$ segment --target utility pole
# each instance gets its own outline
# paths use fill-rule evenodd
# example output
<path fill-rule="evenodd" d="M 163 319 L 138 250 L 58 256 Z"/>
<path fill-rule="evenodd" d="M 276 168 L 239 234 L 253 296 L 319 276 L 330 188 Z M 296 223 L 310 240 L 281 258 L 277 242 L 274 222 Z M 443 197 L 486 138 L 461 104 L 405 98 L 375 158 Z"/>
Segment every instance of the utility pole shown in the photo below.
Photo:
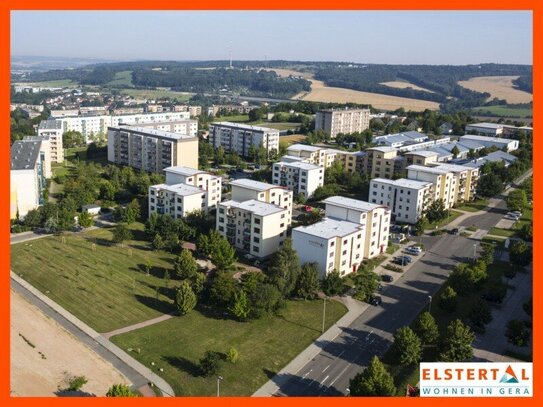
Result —
<path fill-rule="evenodd" d="M 430 295 L 428 295 L 429 303 L 428 312 L 431 312 L 432 296 Z"/>
<path fill-rule="evenodd" d="M 323 312 L 322 329 L 322 333 L 324 333 L 325 329 L 325 320 L 326 304 L 327 296 L 326 296 L 322 299 L 324 300 L 323 305 Z"/>

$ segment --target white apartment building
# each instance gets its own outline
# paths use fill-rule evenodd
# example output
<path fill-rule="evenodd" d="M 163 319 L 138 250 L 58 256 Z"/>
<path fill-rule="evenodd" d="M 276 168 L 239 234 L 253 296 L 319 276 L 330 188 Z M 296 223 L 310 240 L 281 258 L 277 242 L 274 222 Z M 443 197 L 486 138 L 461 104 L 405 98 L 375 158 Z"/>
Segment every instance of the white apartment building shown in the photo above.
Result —
<path fill-rule="evenodd" d="M 180 183 L 173 185 L 161 184 L 150 186 L 148 198 L 149 217 L 152 213 L 167 214 L 174 218 L 181 218 L 186 216 L 192 212 L 200 210 L 208 212 L 206 191 L 190 185 Z"/>
<path fill-rule="evenodd" d="M 340 196 L 334 196 L 328 198 L 323 201 L 326 206 L 326 217 L 336 219 L 362 224 L 365 229 L 364 249 L 363 254 L 364 258 L 371 258 L 376 256 L 385 252 L 388 246 L 391 217 L 391 210 L 386 206 L 353 199 Z"/>
<path fill-rule="evenodd" d="M 170 166 L 183 166 L 193 168 L 198 168 L 198 138 L 186 135 L 132 126 L 108 127 L 108 161 L 116 164 L 129 166 L 149 172 L 159 172 Z"/>
<path fill-rule="evenodd" d="M 198 120 L 182 120 L 180 121 L 175 121 L 152 123 L 142 123 L 138 124 L 139 127 L 155 129 L 179 134 L 188 135 L 195 137 L 198 135 Z"/>
<path fill-rule="evenodd" d="M 437 163 L 430 163 L 429 165 L 441 170 L 445 170 L 454 174 L 456 181 L 455 198 L 455 202 L 461 202 L 470 201 L 475 198 L 477 184 L 479 177 L 479 168 L 474 168 L 462 165 Z"/>
<path fill-rule="evenodd" d="M 35 209 L 44 203 L 43 192 L 46 187 L 46 178 L 45 174 L 46 160 L 46 154 L 42 146 L 42 140 L 28 140 L 24 141 L 15 141 L 11 147 L 10 170 L 10 219 L 15 219 L 17 215 L 23 219 L 29 211 Z"/>
<path fill-rule="evenodd" d="M 206 210 L 216 206 L 221 201 L 222 191 L 222 178 L 208 172 L 199 170 L 192 168 L 179 166 L 165 168 L 164 170 L 166 177 L 166 184 L 169 185 L 184 184 L 193 186 L 205 191 L 206 191 Z"/>
<path fill-rule="evenodd" d="M 315 130 L 321 130 L 329 134 L 334 139 L 338 133 L 348 134 L 356 132 L 360 132 L 369 128 L 370 114 L 370 109 L 329 109 L 316 112 L 315 125 Z"/>
<path fill-rule="evenodd" d="M 241 202 L 253 199 L 276 205 L 287 210 L 287 225 L 291 225 L 292 215 L 293 192 L 285 187 L 270 184 L 248 179 L 239 179 L 230 182 L 231 190 L 231 199 L 238 202 Z"/>
<path fill-rule="evenodd" d="M 325 218 L 321 221 L 308 226 L 297 227 L 292 230 L 292 237 L 293 247 L 296 251 L 302 264 L 312 262 L 317 263 L 321 279 L 336 269 L 342 277 L 355 271 L 363 260 L 366 234 L 362 224 L 330 218 Z"/>
<path fill-rule="evenodd" d="M 393 218 L 398 222 L 413 224 L 417 222 L 434 198 L 433 184 L 431 182 L 414 180 L 402 178 L 403 179 L 393 180 L 382 178 L 375 178 L 370 181 L 370 187 L 369 198 L 372 203 L 387 206 L 391 211 Z"/>
<path fill-rule="evenodd" d="M 40 137 L 48 137 L 50 142 L 50 148 L 51 162 L 63 163 L 64 157 L 63 141 L 62 134 L 63 136 L 62 124 L 60 121 L 54 120 L 42 120 L 38 126 L 37 135 Z"/>
<path fill-rule="evenodd" d="M 270 256 L 278 250 L 287 236 L 288 218 L 288 210 L 273 204 L 252 199 L 244 202 L 239 202 L 231 200 L 218 203 L 216 230 L 222 235 L 236 248 L 258 258 L 264 258 Z"/>
<path fill-rule="evenodd" d="M 496 137 L 492 137 L 479 135 L 465 135 L 460 137 L 459 142 L 460 143 L 472 141 L 476 142 L 486 147 L 492 147 L 494 146 L 500 149 L 506 148 L 508 153 L 509 152 L 519 149 L 519 141 L 514 139 L 509 139 Z"/>
<path fill-rule="evenodd" d="M 43 157 L 43 170 L 44 176 L 48 179 L 52 177 L 51 158 L 51 141 L 49 136 L 25 136 L 21 142 L 36 142 L 36 141 L 41 143 L 39 147 L 40 153 Z"/>
<path fill-rule="evenodd" d="M 248 157 L 250 152 L 251 147 L 258 148 L 262 147 L 266 149 L 269 155 L 277 153 L 279 149 L 279 131 L 271 128 L 227 122 L 216 122 L 209 125 L 209 132 L 208 141 L 216 148 L 222 146 L 226 152 L 235 152 L 241 156 Z"/>
<path fill-rule="evenodd" d="M 272 181 L 274 185 L 284 186 L 293 191 L 294 196 L 300 194 L 307 198 L 312 197 L 316 189 L 324 184 L 324 169 L 320 166 L 304 162 L 287 162 L 281 161 L 273 164 Z"/>
<path fill-rule="evenodd" d="M 429 167 L 417 165 L 412 165 L 407 167 L 408 172 L 407 177 L 409 179 L 421 181 L 427 181 L 432 183 L 434 196 L 433 200 L 442 200 L 446 209 L 452 208 L 457 198 L 456 192 L 458 188 L 457 180 L 454 174 L 448 170 L 441 167 Z"/>

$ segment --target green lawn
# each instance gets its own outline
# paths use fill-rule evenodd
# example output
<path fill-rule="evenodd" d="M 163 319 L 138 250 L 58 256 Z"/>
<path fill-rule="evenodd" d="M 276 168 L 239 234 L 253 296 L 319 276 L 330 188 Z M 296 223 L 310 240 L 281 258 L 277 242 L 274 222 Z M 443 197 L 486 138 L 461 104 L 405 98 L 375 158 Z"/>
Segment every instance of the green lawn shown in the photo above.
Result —
<path fill-rule="evenodd" d="M 488 233 L 491 235 L 509 237 L 514 236 L 516 233 L 516 231 L 512 229 L 505 229 L 494 227 L 490 229 Z"/>
<path fill-rule="evenodd" d="M 445 226 L 451 222 L 458 217 L 462 215 L 462 213 L 458 211 L 452 210 L 450 210 L 450 216 L 438 222 L 429 223 L 427 227 L 427 229 L 431 230 Z"/>
<path fill-rule="evenodd" d="M 107 83 L 107 85 L 128 86 L 133 86 L 132 79 L 132 71 L 120 71 L 115 73 L 115 76 L 113 80 Z"/>
<path fill-rule="evenodd" d="M 300 123 L 283 122 L 262 122 L 258 124 L 258 125 L 271 128 L 276 129 L 280 131 L 287 130 L 295 130 L 299 128 L 300 127 Z"/>
<path fill-rule="evenodd" d="M 149 250 L 147 241 L 131 241 L 123 247 L 111 245 L 111 230 L 99 229 L 84 233 L 65 235 L 65 245 L 59 236 L 45 238 L 11 246 L 11 269 L 52 299 L 99 332 L 106 332 L 152 318 L 173 310 L 171 289 L 166 288 L 163 278 L 165 267 L 173 277 L 172 264 L 174 256 L 166 252 Z M 147 276 L 140 268 L 148 258 L 153 266 L 151 275 Z M 143 224 L 134 224 L 135 234 L 142 235 Z M 92 250 L 92 245 L 95 241 L 96 252 Z M 156 290 L 158 286 L 159 293 L 158 300 Z M 170 281 L 169 286 L 172 287 L 174 282 Z"/>
<path fill-rule="evenodd" d="M 484 210 L 487 207 L 488 203 L 488 199 L 478 199 L 472 202 L 465 203 L 455 208 L 456 209 L 464 211 L 472 212 L 476 212 L 480 210 Z"/>
<path fill-rule="evenodd" d="M 249 116 L 247 115 L 233 115 L 231 116 L 215 116 L 212 121 L 214 122 L 218 122 L 225 121 L 231 122 L 248 123 L 249 121 Z"/>
<path fill-rule="evenodd" d="M 399 245 L 395 244 L 391 244 L 387 247 L 386 252 L 388 254 L 393 254 L 397 249 L 398 251 Z"/>
<path fill-rule="evenodd" d="M 524 118 L 532 116 L 533 112 L 531 108 L 516 107 L 512 106 L 504 105 L 498 105 L 494 106 L 481 106 L 472 109 L 476 113 L 482 113 L 491 112 L 489 113 L 496 116 L 511 117 L 515 117 Z"/>
<path fill-rule="evenodd" d="M 60 80 L 43 81 L 39 82 L 33 82 L 29 85 L 33 85 L 43 87 L 65 87 L 76 86 L 79 84 L 69 79 L 62 79 Z"/>
<path fill-rule="evenodd" d="M 174 98 L 181 102 L 185 102 L 189 100 L 193 95 L 192 93 L 184 92 L 173 91 L 164 89 L 134 89 L 126 88 L 120 90 L 120 93 L 131 96 L 135 98 L 148 99 Z"/>
<path fill-rule="evenodd" d="M 158 324 L 111 338 L 113 342 L 125 350 L 139 348 L 140 353 L 130 351 L 131 355 L 161 376 L 173 387 L 177 395 L 190 396 L 214 396 L 216 392 L 216 375 L 206 378 L 198 374 L 198 361 L 206 351 L 227 352 L 231 346 L 239 351 L 239 359 L 235 365 L 224 360 L 219 374 L 225 379 L 220 384 L 221 396 L 249 396 L 289 362 L 321 334 L 323 305 L 322 299 L 314 301 L 289 301 L 279 315 L 250 322 L 239 322 L 228 319 L 215 319 L 205 315 L 205 311 L 193 311 L 183 317 L 176 317 Z M 346 312 L 345 306 L 334 301 L 326 305 L 326 327 L 330 326 Z"/>

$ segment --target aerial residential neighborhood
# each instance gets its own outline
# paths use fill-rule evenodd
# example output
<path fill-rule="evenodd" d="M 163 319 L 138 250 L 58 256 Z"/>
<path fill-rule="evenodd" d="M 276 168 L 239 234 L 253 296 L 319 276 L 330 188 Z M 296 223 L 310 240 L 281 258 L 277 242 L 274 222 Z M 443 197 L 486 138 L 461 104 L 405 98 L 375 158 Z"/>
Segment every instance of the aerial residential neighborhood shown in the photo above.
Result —
<path fill-rule="evenodd" d="M 206 58 L 190 45 L 181 54 L 156 42 L 156 50 L 135 47 L 128 40 L 124 51 L 111 42 L 98 50 L 83 29 L 74 33 L 88 49 L 69 58 L 71 46 L 60 40 L 58 53 L 45 58 L 29 47 L 20 26 L 36 20 L 41 12 L 16 12 L 12 18 L 10 170 L 11 396 L 118 397 L 235 396 L 274 397 L 303 396 L 425 396 L 420 363 L 496 362 L 513 364 L 532 361 L 533 126 L 531 46 L 506 58 L 509 46 L 503 42 L 476 61 L 460 48 L 422 58 L 376 63 L 391 57 L 320 47 L 318 54 L 280 55 L 272 45 L 282 37 L 274 30 L 251 54 L 242 49 L 214 49 L 218 37 L 200 39 L 210 47 Z M 334 14 L 335 23 L 349 26 L 349 43 L 365 33 L 364 21 L 371 25 L 371 12 Z M 241 13 L 195 12 L 190 17 L 213 32 L 219 29 L 207 20 L 215 15 L 255 25 Z M 519 38 L 531 38 L 531 17 L 527 12 L 521 25 L 505 24 Z M 281 25 L 291 12 L 261 12 Z M 458 28 L 446 25 L 448 12 L 435 13 L 445 31 L 456 32 Z M 134 34 L 159 39 L 166 27 Z M 424 13 L 397 12 L 403 16 L 425 21 Z M 74 19 L 96 18 L 85 12 L 72 12 Z M 51 21 L 65 21 L 63 13 L 50 13 Z M 126 21 L 139 22 L 137 15 L 125 11 Z M 194 35 L 181 26 L 171 32 Z M 306 11 L 308 24 L 317 16 Z M 228 33 L 216 31 L 227 42 Z"/>

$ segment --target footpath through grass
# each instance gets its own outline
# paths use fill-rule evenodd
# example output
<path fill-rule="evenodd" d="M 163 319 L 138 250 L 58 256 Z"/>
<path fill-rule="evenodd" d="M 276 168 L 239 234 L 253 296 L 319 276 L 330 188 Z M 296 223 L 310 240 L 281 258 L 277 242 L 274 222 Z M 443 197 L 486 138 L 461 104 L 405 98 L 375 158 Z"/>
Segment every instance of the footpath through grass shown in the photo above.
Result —
<path fill-rule="evenodd" d="M 322 299 L 313 301 L 288 301 L 285 309 L 281 310 L 279 315 L 248 322 L 239 322 L 228 319 L 215 319 L 207 314 L 205 309 L 195 310 L 182 317 L 176 317 L 158 324 L 111 338 L 113 342 L 125 350 L 131 349 L 130 354 L 165 379 L 174 389 L 177 395 L 190 396 L 216 396 L 216 375 L 204 377 L 199 374 L 198 363 L 206 351 L 213 351 L 225 354 L 233 346 L 239 353 L 239 358 L 235 365 L 223 360 L 219 374 L 225 379 L 220 383 L 221 396 L 249 396 L 287 364 L 321 334 L 323 306 Z M 326 304 L 326 330 L 347 311 L 343 304 L 333 301 Z"/>
<path fill-rule="evenodd" d="M 174 310 L 171 300 L 174 281 L 168 283 L 170 288 L 166 288 L 163 276 L 166 268 L 173 278 L 173 255 L 162 251 L 151 251 L 148 243 L 143 241 L 128 241 L 123 248 L 111 244 L 112 231 L 108 229 L 99 229 L 78 234 L 65 234 L 65 244 L 60 236 L 49 237 L 11 246 L 11 269 L 17 274 L 86 323 L 99 332 L 106 332 L 153 318 Z M 149 277 L 142 269 L 147 259 L 152 263 L 152 269 Z M 142 234 L 143 225 L 134 223 L 135 234 Z M 91 248 L 94 242 L 95 251 Z"/>

